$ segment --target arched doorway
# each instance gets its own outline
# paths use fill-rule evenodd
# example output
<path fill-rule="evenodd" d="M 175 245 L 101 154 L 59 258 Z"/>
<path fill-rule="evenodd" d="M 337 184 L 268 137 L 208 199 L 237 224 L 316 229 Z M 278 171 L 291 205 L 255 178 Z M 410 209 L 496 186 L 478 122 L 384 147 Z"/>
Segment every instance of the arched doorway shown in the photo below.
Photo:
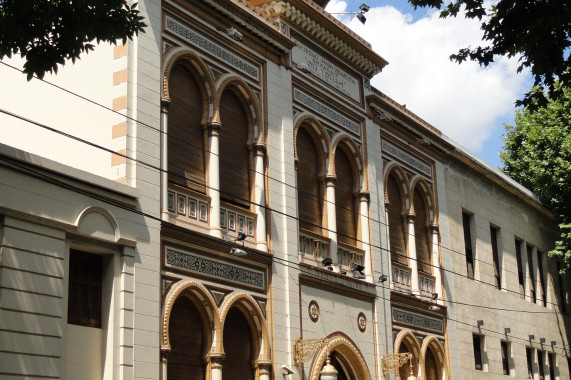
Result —
<path fill-rule="evenodd" d="M 362 354 L 355 343 L 347 336 L 340 332 L 336 332 L 327 337 L 328 341 L 318 352 L 315 356 L 307 379 L 310 380 L 319 380 L 321 371 L 325 364 L 328 356 L 331 360 L 331 364 L 335 367 L 338 372 L 338 380 L 372 380 L 367 364 Z"/>
<path fill-rule="evenodd" d="M 442 379 L 441 367 L 438 363 L 437 359 L 437 355 L 433 352 L 432 348 L 428 347 L 425 357 L 425 380 L 438 380 Z"/>
<path fill-rule="evenodd" d="M 415 358 L 414 352 L 407 342 L 403 340 L 399 348 L 399 353 L 412 353 L 412 358 L 410 363 L 408 362 L 399 368 L 399 374 L 400 378 L 404 380 L 408 379 L 411 374 L 411 365 L 412 363 L 412 373 L 415 377 L 418 375 L 417 370 L 418 366 L 416 356 Z"/>
<path fill-rule="evenodd" d="M 171 351 L 168 358 L 167 371 L 169 380 L 204 380 L 205 376 L 205 370 L 203 358 L 204 352 L 204 324 L 197 308 L 191 300 L 185 296 L 181 296 L 174 303 L 171 313 L 169 323 Z"/>
<path fill-rule="evenodd" d="M 254 357 L 254 343 L 252 331 L 249 323 L 246 317 L 238 307 L 234 306 L 228 312 L 224 323 L 223 338 L 223 342 L 225 354 L 223 365 L 222 376 L 224 380 L 246 380 L 255 378 L 255 370 L 253 365 Z"/>
<path fill-rule="evenodd" d="M 335 351 L 330 354 L 330 360 L 332 365 L 334 366 L 338 373 L 337 380 L 356 380 L 355 374 L 353 372 L 351 366 L 349 362 L 343 355 L 336 351 Z"/>

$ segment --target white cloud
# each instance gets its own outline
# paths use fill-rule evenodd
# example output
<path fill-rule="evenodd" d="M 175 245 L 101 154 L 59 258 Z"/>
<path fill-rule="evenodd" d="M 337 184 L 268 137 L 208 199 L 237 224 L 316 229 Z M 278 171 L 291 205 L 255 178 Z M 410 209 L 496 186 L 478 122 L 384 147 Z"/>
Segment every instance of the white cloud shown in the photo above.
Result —
<path fill-rule="evenodd" d="M 374 86 L 394 99 L 459 143 L 471 150 L 479 150 L 499 123 L 499 119 L 513 114 L 515 100 L 527 89 L 527 75 L 516 75 L 517 60 L 503 58 L 486 68 L 470 61 L 459 64 L 450 61 L 449 56 L 464 47 L 481 45 L 481 32 L 478 20 L 467 20 L 462 17 L 441 19 L 437 12 L 430 12 L 424 17 L 416 20 L 409 14 L 404 14 L 392 6 L 371 8 L 366 15 L 367 21 L 364 26 L 352 16 L 342 16 L 347 25 L 371 44 L 374 50 L 390 63 L 386 68 L 371 81 Z M 346 10 L 347 2 L 332 0 L 327 10 L 331 12 L 342 12 Z"/>

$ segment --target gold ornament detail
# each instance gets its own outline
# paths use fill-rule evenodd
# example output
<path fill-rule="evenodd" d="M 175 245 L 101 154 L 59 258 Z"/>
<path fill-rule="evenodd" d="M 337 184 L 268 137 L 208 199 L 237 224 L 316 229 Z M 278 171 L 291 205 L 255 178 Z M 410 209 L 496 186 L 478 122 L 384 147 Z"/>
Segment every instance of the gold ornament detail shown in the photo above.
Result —
<path fill-rule="evenodd" d="M 383 375 L 391 374 L 395 374 L 395 379 L 398 372 L 399 368 L 403 365 L 408 361 L 410 366 L 410 373 L 412 374 L 412 353 L 400 353 L 398 354 L 393 354 L 383 355 L 381 358 L 381 362 Z"/>
<path fill-rule="evenodd" d="M 296 363 L 300 364 L 307 361 L 313 357 L 317 351 L 321 349 L 324 345 L 328 343 L 328 338 L 308 339 L 304 340 L 299 337 L 294 341 L 294 358 Z"/>

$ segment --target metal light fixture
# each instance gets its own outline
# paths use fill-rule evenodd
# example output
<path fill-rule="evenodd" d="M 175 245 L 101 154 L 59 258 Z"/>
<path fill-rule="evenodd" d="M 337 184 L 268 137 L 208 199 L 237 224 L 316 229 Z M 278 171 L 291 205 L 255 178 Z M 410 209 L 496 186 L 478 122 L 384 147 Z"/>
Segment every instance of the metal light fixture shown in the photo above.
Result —
<path fill-rule="evenodd" d="M 434 292 L 431 296 L 432 300 L 436 300 L 438 297 L 438 293 Z"/>
<path fill-rule="evenodd" d="M 552 347 L 556 346 L 556 341 L 552 341 L 550 342 Z"/>
<path fill-rule="evenodd" d="M 232 247 L 229 253 L 235 256 L 243 256 L 247 255 L 247 253 L 244 249 L 237 247 Z M 247 235 L 243 233 L 239 233 L 236 239 L 232 240 L 234 242 L 238 242 L 236 241 L 242 242 L 242 247 L 244 244 L 244 240 L 246 239 Z"/>
<path fill-rule="evenodd" d="M 429 308 L 429 310 L 433 311 L 437 311 L 442 309 L 437 305 L 430 305 Z"/>
<path fill-rule="evenodd" d="M 327 357 L 326 363 L 322 369 L 320 373 L 320 380 L 337 380 L 337 376 L 338 372 L 335 368 L 331 363 L 329 355 Z"/>
<path fill-rule="evenodd" d="M 367 4 L 363 4 L 359 7 L 360 11 L 358 12 L 333 12 L 329 14 L 354 14 L 359 21 L 363 24 L 365 24 L 366 20 L 364 13 L 368 12 L 370 8 Z"/>
<path fill-rule="evenodd" d="M 383 283 L 387 281 L 388 279 L 388 277 L 387 276 L 383 274 L 383 276 L 382 274 L 379 278 L 379 283 Z"/>
<path fill-rule="evenodd" d="M 536 338 L 535 337 L 534 335 L 529 335 L 529 340 L 532 341 Z"/>
<path fill-rule="evenodd" d="M 356 263 L 352 263 L 352 267 L 353 277 L 359 279 L 365 279 L 366 277 L 363 271 L 365 267 L 363 265 Z"/>
<path fill-rule="evenodd" d="M 477 327 L 479 328 L 484 325 L 484 321 L 482 320 L 477 320 Z"/>
<path fill-rule="evenodd" d="M 243 34 L 237 31 L 234 27 L 231 27 L 226 31 L 228 36 L 237 41 L 242 41 L 243 37 Z"/>
<path fill-rule="evenodd" d="M 546 338 L 540 338 L 540 344 L 542 344 L 546 343 Z"/>
<path fill-rule="evenodd" d="M 321 262 L 322 264 L 322 266 L 326 267 L 332 265 L 332 261 L 333 262 L 331 258 L 329 257 L 324 258 Z"/>
<path fill-rule="evenodd" d="M 504 328 L 504 331 L 506 335 L 510 333 L 511 333 L 511 329 L 509 328 Z"/>

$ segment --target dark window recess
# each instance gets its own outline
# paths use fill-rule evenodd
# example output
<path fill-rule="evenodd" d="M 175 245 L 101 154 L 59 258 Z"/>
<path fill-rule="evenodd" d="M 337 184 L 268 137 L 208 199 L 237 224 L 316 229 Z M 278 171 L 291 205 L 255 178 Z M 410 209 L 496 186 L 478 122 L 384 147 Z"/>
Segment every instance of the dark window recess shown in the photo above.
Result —
<path fill-rule="evenodd" d="M 508 342 L 502 341 L 501 342 L 501 352 L 502 358 L 503 374 L 506 375 L 510 375 L 509 361 L 509 357 Z"/>
<path fill-rule="evenodd" d="M 70 251 L 68 310 L 68 323 L 83 326 L 101 328 L 102 270 L 102 256 L 96 255 L 74 250 Z"/>
<path fill-rule="evenodd" d="M 388 203 L 387 207 L 389 226 L 389 236 L 391 256 L 391 260 L 407 266 L 408 262 L 406 248 L 406 238 L 404 222 L 404 199 L 399 182 L 394 174 L 388 176 L 387 185 L 387 189 Z"/>
<path fill-rule="evenodd" d="M 555 354 L 551 353 L 548 353 L 548 361 L 549 367 L 550 379 L 554 380 L 556 379 L 555 374 Z"/>
<path fill-rule="evenodd" d="M 481 339 L 480 335 L 473 335 L 473 347 L 474 351 L 475 367 L 476 370 L 483 370 L 482 361 L 481 343 Z"/>
<path fill-rule="evenodd" d="M 532 256 L 532 251 L 533 247 L 528 245 L 526 246 L 527 250 L 527 256 L 528 266 L 530 281 L 531 284 L 530 287 L 531 296 L 534 303 L 535 303 L 537 299 L 536 296 L 535 285 L 535 281 L 533 269 Z"/>
<path fill-rule="evenodd" d="M 467 276 L 472 279 L 474 279 L 474 262 L 472 246 L 472 242 L 470 222 L 471 215 L 462 211 L 463 226 L 464 234 L 465 252 L 466 258 L 467 272 Z"/>
<path fill-rule="evenodd" d="M 556 263 L 557 267 L 558 284 L 559 302 L 560 306 L 560 310 L 561 312 L 566 313 L 567 311 L 566 302 L 566 295 L 563 277 L 561 274 L 561 262 L 557 261 Z"/>
<path fill-rule="evenodd" d="M 532 350 L 530 347 L 526 347 L 526 354 L 527 364 L 528 374 L 528 378 L 533 378 L 533 365 Z"/>
<path fill-rule="evenodd" d="M 538 366 L 539 380 L 545 380 L 544 367 L 544 358 L 543 351 L 539 351 L 537 352 L 538 358 Z"/>
<path fill-rule="evenodd" d="M 318 234 L 322 234 L 322 208 L 323 202 L 322 189 L 319 178 L 323 171 L 320 165 L 319 154 L 312 136 L 307 132 L 306 128 L 300 128 L 297 134 L 296 141 L 296 145 L 298 159 L 297 168 L 298 198 L 298 205 L 299 225 L 301 229 L 308 230 Z"/>
<path fill-rule="evenodd" d="M 525 289 L 524 274 L 522 260 L 521 250 L 521 246 L 522 242 L 520 240 L 516 239 L 515 240 L 516 256 L 518 273 L 519 289 L 521 298 L 525 298 Z"/>
<path fill-rule="evenodd" d="M 545 285 L 543 269 L 543 254 L 542 252 L 538 250 L 537 252 L 538 270 L 539 271 L 540 289 L 538 290 L 538 294 L 542 301 L 543 306 L 546 307 L 547 303 L 546 302 Z"/>
<path fill-rule="evenodd" d="M 354 196 L 354 182 L 355 178 L 350 159 L 344 147 L 340 147 L 336 150 L 335 157 L 335 169 L 337 177 L 335 185 L 335 205 L 336 213 L 337 233 L 338 241 L 353 246 L 357 246 L 356 200 Z"/>
<path fill-rule="evenodd" d="M 413 197 L 413 201 L 415 216 L 414 224 L 415 228 L 415 237 L 418 269 L 423 272 L 431 274 L 432 273 L 430 253 L 430 243 L 428 225 L 429 227 L 429 215 L 425 200 L 426 198 L 418 186 L 414 189 Z"/>
<path fill-rule="evenodd" d="M 498 241 L 498 230 L 500 229 L 490 226 L 491 243 L 492 247 L 493 259 L 494 266 L 495 284 L 498 289 L 501 289 L 501 274 L 499 262 Z"/>

